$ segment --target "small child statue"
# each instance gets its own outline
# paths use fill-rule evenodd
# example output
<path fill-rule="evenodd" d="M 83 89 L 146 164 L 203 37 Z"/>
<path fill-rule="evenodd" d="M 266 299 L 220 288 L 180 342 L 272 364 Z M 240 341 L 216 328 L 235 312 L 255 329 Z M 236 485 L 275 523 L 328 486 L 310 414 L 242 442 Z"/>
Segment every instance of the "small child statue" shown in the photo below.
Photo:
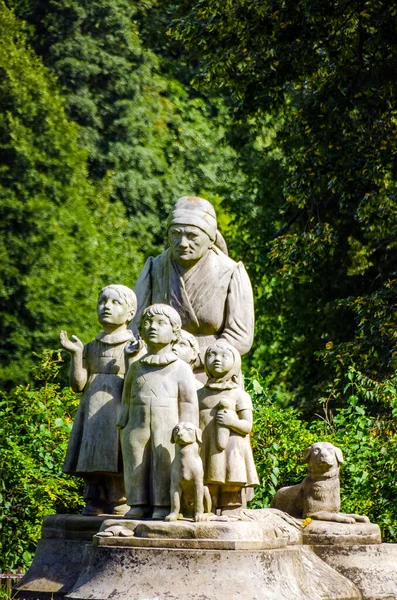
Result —
<path fill-rule="evenodd" d="M 121 442 L 123 457 L 127 504 L 131 507 L 125 517 L 137 519 L 151 515 L 151 519 L 163 519 L 170 513 L 170 491 L 171 465 L 175 452 L 175 447 L 171 440 L 173 427 L 182 420 L 198 426 L 198 403 L 194 376 L 189 365 L 177 357 L 172 347 L 180 336 L 181 320 L 179 315 L 172 307 L 162 304 L 155 304 L 145 309 L 142 315 L 140 325 L 140 333 L 147 346 L 147 353 L 131 365 L 127 374 L 123 394 L 123 402 L 118 424 L 121 431 Z"/>
<path fill-rule="evenodd" d="M 173 350 L 178 357 L 190 365 L 193 371 L 199 361 L 199 357 L 200 351 L 198 343 L 196 337 L 192 334 L 182 329 L 180 333 L 180 337 L 173 345 Z M 203 383 L 196 378 L 195 377 L 196 390 L 203 388 Z"/>
<path fill-rule="evenodd" d="M 238 513 L 245 501 L 245 493 L 259 483 L 251 449 L 249 437 L 252 427 L 252 403 L 249 394 L 243 390 L 239 382 L 241 377 L 241 360 L 239 352 L 227 342 L 220 340 L 207 347 L 204 362 L 208 380 L 204 387 L 198 391 L 200 418 L 200 428 L 202 432 L 202 442 L 201 452 L 204 468 L 204 481 L 210 491 L 213 507 L 220 509 L 222 515 L 233 515 Z"/>
<path fill-rule="evenodd" d="M 123 285 L 110 285 L 100 290 L 97 307 L 98 319 L 104 330 L 95 339 L 84 346 L 80 339 L 73 335 L 70 340 L 65 331 L 61 331 L 60 338 L 61 346 L 71 354 L 70 383 L 74 392 L 83 391 L 73 427 L 63 468 L 64 472 L 84 478 L 86 486 L 84 496 L 86 505 L 81 514 L 87 516 L 92 516 L 104 513 L 123 515 L 128 509 L 125 500 L 121 454 L 119 445 L 118 430 L 116 424 L 121 404 L 123 386 L 127 363 L 131 362 L 134 346 L 139 349 L 132 332 L 127 326 L 135 314 L 137 306 L 135 294 L 131 289 Z"/>

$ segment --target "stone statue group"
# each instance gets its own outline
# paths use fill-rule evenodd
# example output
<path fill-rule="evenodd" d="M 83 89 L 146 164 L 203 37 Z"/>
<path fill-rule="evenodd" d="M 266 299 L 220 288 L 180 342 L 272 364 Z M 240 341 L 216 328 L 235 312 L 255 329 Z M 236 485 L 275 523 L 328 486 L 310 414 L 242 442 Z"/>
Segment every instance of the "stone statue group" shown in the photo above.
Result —
<path fill-rule="evenodd" d="M 258 480 L 249 439 L 252 426 L 252 402 L 244 389 L 241 371 L 241 356 L 249 351 L 253 343 L 254 316 L 252 288 L 243 264 L 228 258 L 226 244 L 218 231 L 214 208 L 208 201 L 195 197 L 183 197 L 177 201 L 168 221 L 168 249 L 157 257 L 148 259 L 136 283 L 135 292 L 123 285 L 110 285 L 100 290 L 97 307 L 98 319 L 104 330 L 85 346 L 75 335 L 70 340 L 63 330 L 60 336 L 61 345 L 71 354 L 70 382 L 74 391 L 83 392 L 76 416 L 63 470 L 85 480 L 85 500 L 84 515 L 113 514 L 135 519 L 145 518 L 174 520 L 181 513 L 201 521 L 206 511 L 221 515 L 237 514 L 251 497 Z"/>
<path fill-rule="evenodd" d="M 301 483 L 278 489 L 269 508 L 246 508 L 259 482 L 250 443 L 253 418 L 252 400 L 244 388 L 240 358 L 252 347 L 254 324 L 253 293 L 245 267 L 228 258 L 226 244 L 218 230 L 214 208 L 206 199 L 185 196 L 177 201 L 168 220 L 168 250 L 147 261 L 133 290 L 123 285 L 108 285 L 99 292 L 97 311 L 102 331 L 87 345 L 62 330 L 59 341 L 71 356 L 70 381 L 73 391 L 82 392 L 64 464 L 64 472 L 85 479 L 83 516 L 49 515 L 43 525 L 43 534 L 35 560 L 18 589 L 19 599 L 64 596 L 66 582 L 73 582 L 65 598 L 80 600 L 91 598 L 259 598 L 311 599 L 396 598 L 395 556 L 387 546 L 382 552 L 380 529 L 364 515 L 340 513 L 339 466 L 344 462 L 341 450 L 327 441 L 315 442 L 303 453 L 308 473 Z M 95 515 L 104 515 L 99 530 Z M 93 543 L 85 550 L 94 530 Z"/>

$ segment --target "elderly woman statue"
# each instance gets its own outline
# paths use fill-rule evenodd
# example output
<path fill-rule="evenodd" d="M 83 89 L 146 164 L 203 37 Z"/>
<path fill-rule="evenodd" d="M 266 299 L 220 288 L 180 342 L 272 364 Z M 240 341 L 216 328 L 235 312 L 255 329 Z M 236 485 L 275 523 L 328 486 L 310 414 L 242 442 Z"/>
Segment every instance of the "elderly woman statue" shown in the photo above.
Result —
<path fill-rule="evenodd" d="M 253 343 L 254 318 L 253 297 L 251 284 L 243 264 L 232 260 L 220 248 L 227 249 L 217 229 L 216 215 L 212 205 L 206 200 L 197 197 L 185 196 L 177 201 L 168 219 L 168 232 L 169 248 L 157 257 L 148 259 L 138 279 L 135 290 L 138 301 L 137 323 L 145 307 L 157 303 L 170 304 L 180 315 L 184 329 L 196 336 L 200 349 L 200 355 L 204 356 L 206 348 L 217 339 L 223 339 L 230 343 L 243 355 L 249 351 Z"/>

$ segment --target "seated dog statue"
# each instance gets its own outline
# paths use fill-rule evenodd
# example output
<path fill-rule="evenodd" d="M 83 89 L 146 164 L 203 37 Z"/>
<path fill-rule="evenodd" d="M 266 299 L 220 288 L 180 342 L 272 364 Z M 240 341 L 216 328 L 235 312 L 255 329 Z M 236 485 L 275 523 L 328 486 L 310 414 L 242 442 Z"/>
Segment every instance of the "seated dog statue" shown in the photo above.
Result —
<path fill-rule="evenodd" d="M 369 522 L 368 517 L 355 514 L 348 514 L 340 513 L 340 498 L 339 465 L 344 462 L 341 449 L 328 442 L 318 442 L 311 445 L 305 452 L 303 460 L 308 463 L 308 476 L 299 484 L 282 488 L 276 493 L 271 502 L 271 507 L 281 510 L 296 518 L 305 518 L 342 523 Z"/>
<path fill-rule="evenodd" d="M 175 456 L 171 468 L 171 513 L 166 517 L 167 521 L 176 521 L 181 513 L 186 517 L 193 517 L 195 521 L 205 520 L 205 513 L 211 513 L 211 499 L 208 489 L 203 482 L 204 473 L 201 459 L 199 455 L 199 444 L 201 444 L 201 430 L 193 424 L 186 422 L 181 422 L 173 428 L 171 441 L 176 444 Z"/>

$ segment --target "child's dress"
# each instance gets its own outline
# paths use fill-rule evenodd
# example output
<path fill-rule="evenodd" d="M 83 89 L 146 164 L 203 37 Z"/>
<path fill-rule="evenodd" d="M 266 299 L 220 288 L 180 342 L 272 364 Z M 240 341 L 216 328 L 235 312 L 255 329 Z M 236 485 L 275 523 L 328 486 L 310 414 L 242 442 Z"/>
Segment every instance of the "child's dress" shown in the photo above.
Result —
<path fill-rule="evenodd" d="M 204 480 L 205 484 L 225 485 L 229 486 L 248 487 L 259 485 L 256 469 L 253 458 L 249 434 L 241 434 L 231 430 L 224 450 L 220 450 L 217 443 L 218 435 L 218 426 L 216 422 L 216 416 L 219 410 L 226 406 L 228 410 L 238 412 L 244 410 L 252 410 L 252 403 L 249 395 L 237 385 L 230 384 L 233 388 L 228 387 L 228 381 L 221 386 L 208 384 L 198 392 L 200 417 L 200 427 L 202 431 L 202 442 L 201 452 L 204 468 Z"/>
<path fill-rule="evenodd" d="M 133 334 L 129 329 L 116 334 L 107 334 L 103 332 L 84 347 L 83 364 L 89 374 L 77 412 L 69 443 L 63 470 L 67 473 L 80 476 L 85 478 L 90 474 L 96 473 L 103 474 L 122 474 L 122 465 L 118 431 L 116 424 L 120 409 L 126 364 L 126 348 L 134 339 Z"/>

